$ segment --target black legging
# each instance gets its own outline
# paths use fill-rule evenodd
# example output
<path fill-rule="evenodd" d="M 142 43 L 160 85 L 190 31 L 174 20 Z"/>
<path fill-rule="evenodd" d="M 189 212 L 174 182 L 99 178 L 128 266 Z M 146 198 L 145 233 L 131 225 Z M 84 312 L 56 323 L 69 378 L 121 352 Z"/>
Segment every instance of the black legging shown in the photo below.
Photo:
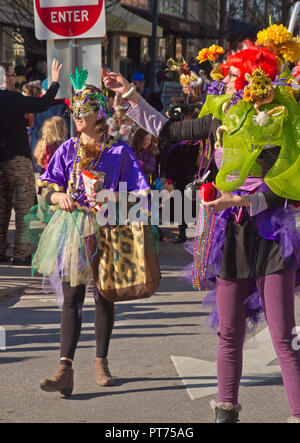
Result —
<path fill-rule="evenodd" d="M 63 282 L 62 284 L 64 296 L 64 301 L 62 310 L 61 325 L 61 348 L 60 357 L 68 358 L 73 360 L 77 344 L 80 336 L 82 320 L 82 310 L 85 297 L 85 285 L 80 285 L 76 287 L 71 287 L 69 283 Z M 107 357 L 110 340 L 114 324 L 114 303 L 110 302 L 102 297 L 95 287 L 94 293 L 95 297 L 95 324 L 96 346 L 96 357 Z"/>

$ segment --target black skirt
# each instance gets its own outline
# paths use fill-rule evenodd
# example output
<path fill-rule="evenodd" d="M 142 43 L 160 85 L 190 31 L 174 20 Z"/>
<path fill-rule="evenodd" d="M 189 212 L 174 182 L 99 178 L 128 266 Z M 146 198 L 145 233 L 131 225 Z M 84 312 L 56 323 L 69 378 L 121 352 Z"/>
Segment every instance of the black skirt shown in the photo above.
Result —
<path fill-rule="evenodd" d="M 281 256 L 279 248 L 279 242 L 275 240 L 268 240 L 263 238 L 258 234 L 255 222 L 255 217 L 244 216 L 240 224 L 237 224 L 233 216 L 230 215 L 228 222 L 225 242 L 223 252 L 220 276 L 223 279 L 230 279 L 245 278 L 243 279 L 255 278 L 274 273 L 284 269 L 293 267 L 293 263 L 289 263 Z"/>

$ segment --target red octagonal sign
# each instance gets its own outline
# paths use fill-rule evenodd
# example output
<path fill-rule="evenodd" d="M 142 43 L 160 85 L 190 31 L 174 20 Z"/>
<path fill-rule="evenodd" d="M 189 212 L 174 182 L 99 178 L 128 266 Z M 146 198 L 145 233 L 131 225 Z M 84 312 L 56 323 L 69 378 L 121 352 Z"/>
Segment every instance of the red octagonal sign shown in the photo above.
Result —
<path fill-rule="evenodd" d="M 98 30 L 93 35 L 89 35 L 89 32 L 99 20 L 102 14 L 106 15 L 103 7 L 104 0 L 35 0 L 35 13 L 36 35 L 39 39 L 71 38 L 82 37 L 95 37 L 100 37 L 104 35 L 105 31 Z"/>

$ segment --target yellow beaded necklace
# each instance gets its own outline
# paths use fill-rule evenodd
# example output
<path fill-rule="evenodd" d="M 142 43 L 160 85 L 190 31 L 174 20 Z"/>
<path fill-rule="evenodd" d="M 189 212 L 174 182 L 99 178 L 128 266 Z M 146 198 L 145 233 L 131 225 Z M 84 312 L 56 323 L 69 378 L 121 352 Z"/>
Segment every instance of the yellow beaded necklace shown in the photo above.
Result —
<path fill-rule="evenodd" d="M 84 144 L 81 140 L 80 135 L 77 139 L 75 146 L 75 150 L 73 166 L 70 178 L 69 185 L 68 193 L 73 193 L 79 191 L 79 186 L 81 175 L 82 170 L 81 169 L 79 160 L 84 157 Z M 103 152 L 106 148 L 107 138 L 106 136 L 105 139 L 100 141 L 99 146 L 99 150 L 95 159 L 91 161 L 87 169 L 95 169 L 98 165 L 100 161 Z"/>

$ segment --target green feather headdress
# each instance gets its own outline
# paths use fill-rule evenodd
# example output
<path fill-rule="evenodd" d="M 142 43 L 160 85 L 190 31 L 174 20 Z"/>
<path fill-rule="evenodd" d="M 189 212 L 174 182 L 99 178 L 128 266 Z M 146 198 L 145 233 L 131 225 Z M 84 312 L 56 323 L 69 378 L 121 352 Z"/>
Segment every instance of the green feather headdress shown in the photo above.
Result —
<path fill-rule="evenodd" d="M 72 84 L 75 91 L 75 92 L 79 91 L 83 89 L 85 85 L 85 83 L 88 77 L 88 71 L 85 69 L 84 71 L 82 67 L 79 72 L 76 66 L 75 71 L 75 77 L 71 74 L 69 74 L 69 78 Z"/>

